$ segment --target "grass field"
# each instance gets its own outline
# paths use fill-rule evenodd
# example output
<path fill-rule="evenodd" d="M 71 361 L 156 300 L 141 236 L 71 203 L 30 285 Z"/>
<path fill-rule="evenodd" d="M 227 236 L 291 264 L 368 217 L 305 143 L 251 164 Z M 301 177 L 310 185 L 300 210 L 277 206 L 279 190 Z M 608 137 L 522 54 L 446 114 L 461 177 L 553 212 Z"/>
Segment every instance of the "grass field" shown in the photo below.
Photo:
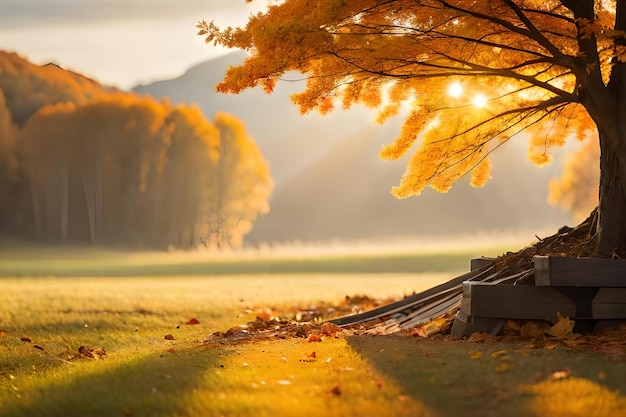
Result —
<path fill-rule="evenodd" d="M 202 343 L 209 334 L 251 321 L 264 309 L 287 311 L 340 301 L 347 295 L 363 294 L 379 298 L 395 298 L 430 287 L 467 270 L 469 258 L 486 251 L 415 255 L 271 257 L 208 259 L 190 255 L 128 254 L 119 252 L 17 251 L 6 250 L 0 254 L 0 416 L 408 416 L 626 416 L 626 368 L 621 355 L 608 356 L 586 350 L 535 349 L 522 342 L 478 342 L 416 339 L 408 336 L 342 336 L 313 343 L 302 337 L 232 345 Z M 102 359 L 78 357 L 80 346 L 107 352 Z M 565 372 L 569 378 L 555 379 L 556 372 Z M 195 318 L 199 324 L 184 324 Z"/>

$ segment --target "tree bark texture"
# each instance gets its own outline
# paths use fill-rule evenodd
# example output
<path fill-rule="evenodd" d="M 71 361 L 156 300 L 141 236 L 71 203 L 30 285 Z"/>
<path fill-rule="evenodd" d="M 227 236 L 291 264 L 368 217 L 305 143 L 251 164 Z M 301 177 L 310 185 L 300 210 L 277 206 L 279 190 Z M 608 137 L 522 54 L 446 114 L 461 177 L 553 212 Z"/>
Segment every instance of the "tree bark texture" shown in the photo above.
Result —
<path fill-rule="evenodd" d="M 600 256 L 611 256 L 621 249 L 626 249 L 626 63 L 616 62 L 613 67 L 609 83 L 606 88 L 611 95 L 612 108 L 604 108 L 602 118 L 606 123 L 598 123 L 601 153 L 600 160 L 600 181 L 598 215 L 598 252 Z M 617 8 L 615 30 L 626 30 L 626 0 L 617 0 Z M 626 43 L 623 39 L 616 42 L 621 43 Z"/>

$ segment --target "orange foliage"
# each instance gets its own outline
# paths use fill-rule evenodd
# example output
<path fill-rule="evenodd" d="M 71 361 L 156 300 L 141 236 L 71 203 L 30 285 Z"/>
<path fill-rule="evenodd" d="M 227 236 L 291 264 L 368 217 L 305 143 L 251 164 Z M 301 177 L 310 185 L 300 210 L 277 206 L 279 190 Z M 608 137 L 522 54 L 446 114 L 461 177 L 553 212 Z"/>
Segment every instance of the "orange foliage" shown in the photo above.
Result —
<path fill-rule="evenodd" d="M 241 244 L 244 235 L 250 231 L 257 215 L 268 211 L 267 201 L 272 184 L 268 166 L 252 139 L 246 133 L 243 124 L 233 116 L 218 113 L 215 123 L 210 123 L 196 106 L 177 106 L 132 94 L 115 93 L 103 95 L 83 103 L 64 102 L 44 107 L 31 117 L 20 132 L 18 152 L 23 163 L 21 169 L 28 180 L 32 197 L 36 234 L 49 240 L 87 237 L 104 243 L 164 247 L 191 248 L 199 246 L 236 246 Z"/>
<path fill-rule="evenodd" d="M 412 151 L 406 172 L 393 192 L 398 198 L 419 195 L 426 186 L 445 192 L 457 180 L 469 172 L 471 185 L 483 186 L 490 176 L 489 155 L 503 142 L 526 130 L 530 135 L 529 160 L 540 165 L 551 161 L 550 150 L 562 145 L 567 137 L 585 137 L 593 130 L 600 113 L 589 116 L 586 110 L 595 111 L 579 94 L 579 86 L 609 79 L 615 55 L 620 59 L 626 55 L 617 42 L 625 33 L 610 29 L 615 17 L 614 3 L 596 2 L 595 17 L 585 20 L 557 0 L 425 1 L 401 0 L 382 2 L 374 0 L 287 0 L 268 5 L 267 11 L 251 17 L 245 27 L 220 29 L 214 22 L 199 22 L 198 27 L 208 43 L 246 50 L 251 54 L 240 66 L 230 68 L 217 88 L 221 92 L 235 93 L 260 84 L 270 93 L 277 78 L 289 71 L 297 71 L 308 76 L 305 90 L 291 97 L 304 113 L 315 109 L 325 114 L 339 102 L 346 108 L 358 103 L 377 109 L 380 123 L 401 112 L 406 119 L 396 141 L 382 149 L 381 156 L 386 159 L 397 159 Z M 596 51 L 587 48 L 586 40 L 595 40 Z M 459 84 L 453 96 L 449 92 L 451 83 Z"/>
<path fill-rule="evenodd" d="M 54 64 L 39 66 L 31 63 L 25 59 L 14 53 L 0 51 L 0 85 L 7 97 L 7 105 L 11 111 L 16 124 L 21 125 L 39 109 L 47 105 L 68 101 L 82 102 L 102 95 L 114 89 L 104 87 L 98 83 L 80 74 L 65 70 Z"/>
<path fill-rule="evenodd" d="M 555 205 L 559 205 L 565 208 L 573 214 L 577 220 L 581 221 L 585 219 L 589 214 L 598 204 L 599 166 L 600 151 L 597 140 L 592 139 L 585 142 L 581 148 L 569 155 L 565 163 L 562 175 L 560 179 L 553 179 L 550 181 L 549 196 L 549 203 Z"/>

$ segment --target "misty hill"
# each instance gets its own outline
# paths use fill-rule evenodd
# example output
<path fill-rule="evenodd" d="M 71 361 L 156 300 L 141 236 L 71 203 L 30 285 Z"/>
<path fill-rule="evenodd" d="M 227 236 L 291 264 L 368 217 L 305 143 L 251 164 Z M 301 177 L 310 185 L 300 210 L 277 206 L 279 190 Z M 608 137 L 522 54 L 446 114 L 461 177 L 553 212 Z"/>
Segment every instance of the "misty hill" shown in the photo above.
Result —
<path fill-rule="evenodd" d="M 546 203 L 548 179 L 560 172 L 560 163 L 540 169 L 526 162 L 526 142 L 510 143 L 498 150 L 494 158 L 494 178 L 482 189 L 471 188 L 464 179 L 455 184 L 450 192 L 442 195 L 427 189 L 420 197 L 398 200 L 390 195 L 390 188 L 398 183 L 407 160 L 388 162 L 378 159 L 378 153 L 382 145 L 393 140 L 399 129 L 399 119 L 382 126 L 373 124 L 374 114 L 362 108 L 336 111 L 326 116 L 311 114 L 300 116 L 298 110 L 289 100 L 289 95 L 302 89 L 302 81 L 280 82 L 274 94 L 269 96 L 257 89 L 237 95 L 225 95 L 214 93 L 214 85 L 220 80 L 228 66 L 238 64 L 244 57 L 243 53 L 234 53 L 195 66 L 179 78 L 137 87 L 137 92 L 168 98 L 173 102 L 196 103 L 208 117 L 219 110 L 233 113 L 243 121 L 271 166 L 276 188 L 270 201 L 271 212 L 257 220 L 253 232 L 246 238 L 247 242 L 343 239 L 366 239 L 390 237 L 448 235 L 481 231 L 510 231 L 555 228 L 571 223 L 570 216 Z"/>

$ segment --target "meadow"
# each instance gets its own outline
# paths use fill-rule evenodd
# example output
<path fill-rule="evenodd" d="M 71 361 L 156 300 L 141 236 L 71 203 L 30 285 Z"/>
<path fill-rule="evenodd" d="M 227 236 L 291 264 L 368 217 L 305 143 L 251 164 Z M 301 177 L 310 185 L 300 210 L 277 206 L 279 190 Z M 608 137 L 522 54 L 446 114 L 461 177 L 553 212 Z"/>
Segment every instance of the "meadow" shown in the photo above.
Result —
<path fill-rule="evenodd" d="M 253 320 L 260 314 L 286 314 L 341 302 L 347 296 L 364 295 L 379 299 L 395 299 L 430 287 L 468 270 L 470 257 L 500 254 L 504 247 L 483 247 L 464 250 L 342 254 L 234 254 L 219 256 L 72 249 L 3 249 L 0 257 L 0 416 L 26 416 L 501 416 L 622 416 L 626 415 L 626 369 L 623 355 L 552 345 L 532 346 L 527 341 L 479 340 L 420 339 L 406 335 L 370 336 L 344 334 L 314 342 L 294 337 L 267 339 L 244 343 L 206 343 L 210 335 Z"/>

